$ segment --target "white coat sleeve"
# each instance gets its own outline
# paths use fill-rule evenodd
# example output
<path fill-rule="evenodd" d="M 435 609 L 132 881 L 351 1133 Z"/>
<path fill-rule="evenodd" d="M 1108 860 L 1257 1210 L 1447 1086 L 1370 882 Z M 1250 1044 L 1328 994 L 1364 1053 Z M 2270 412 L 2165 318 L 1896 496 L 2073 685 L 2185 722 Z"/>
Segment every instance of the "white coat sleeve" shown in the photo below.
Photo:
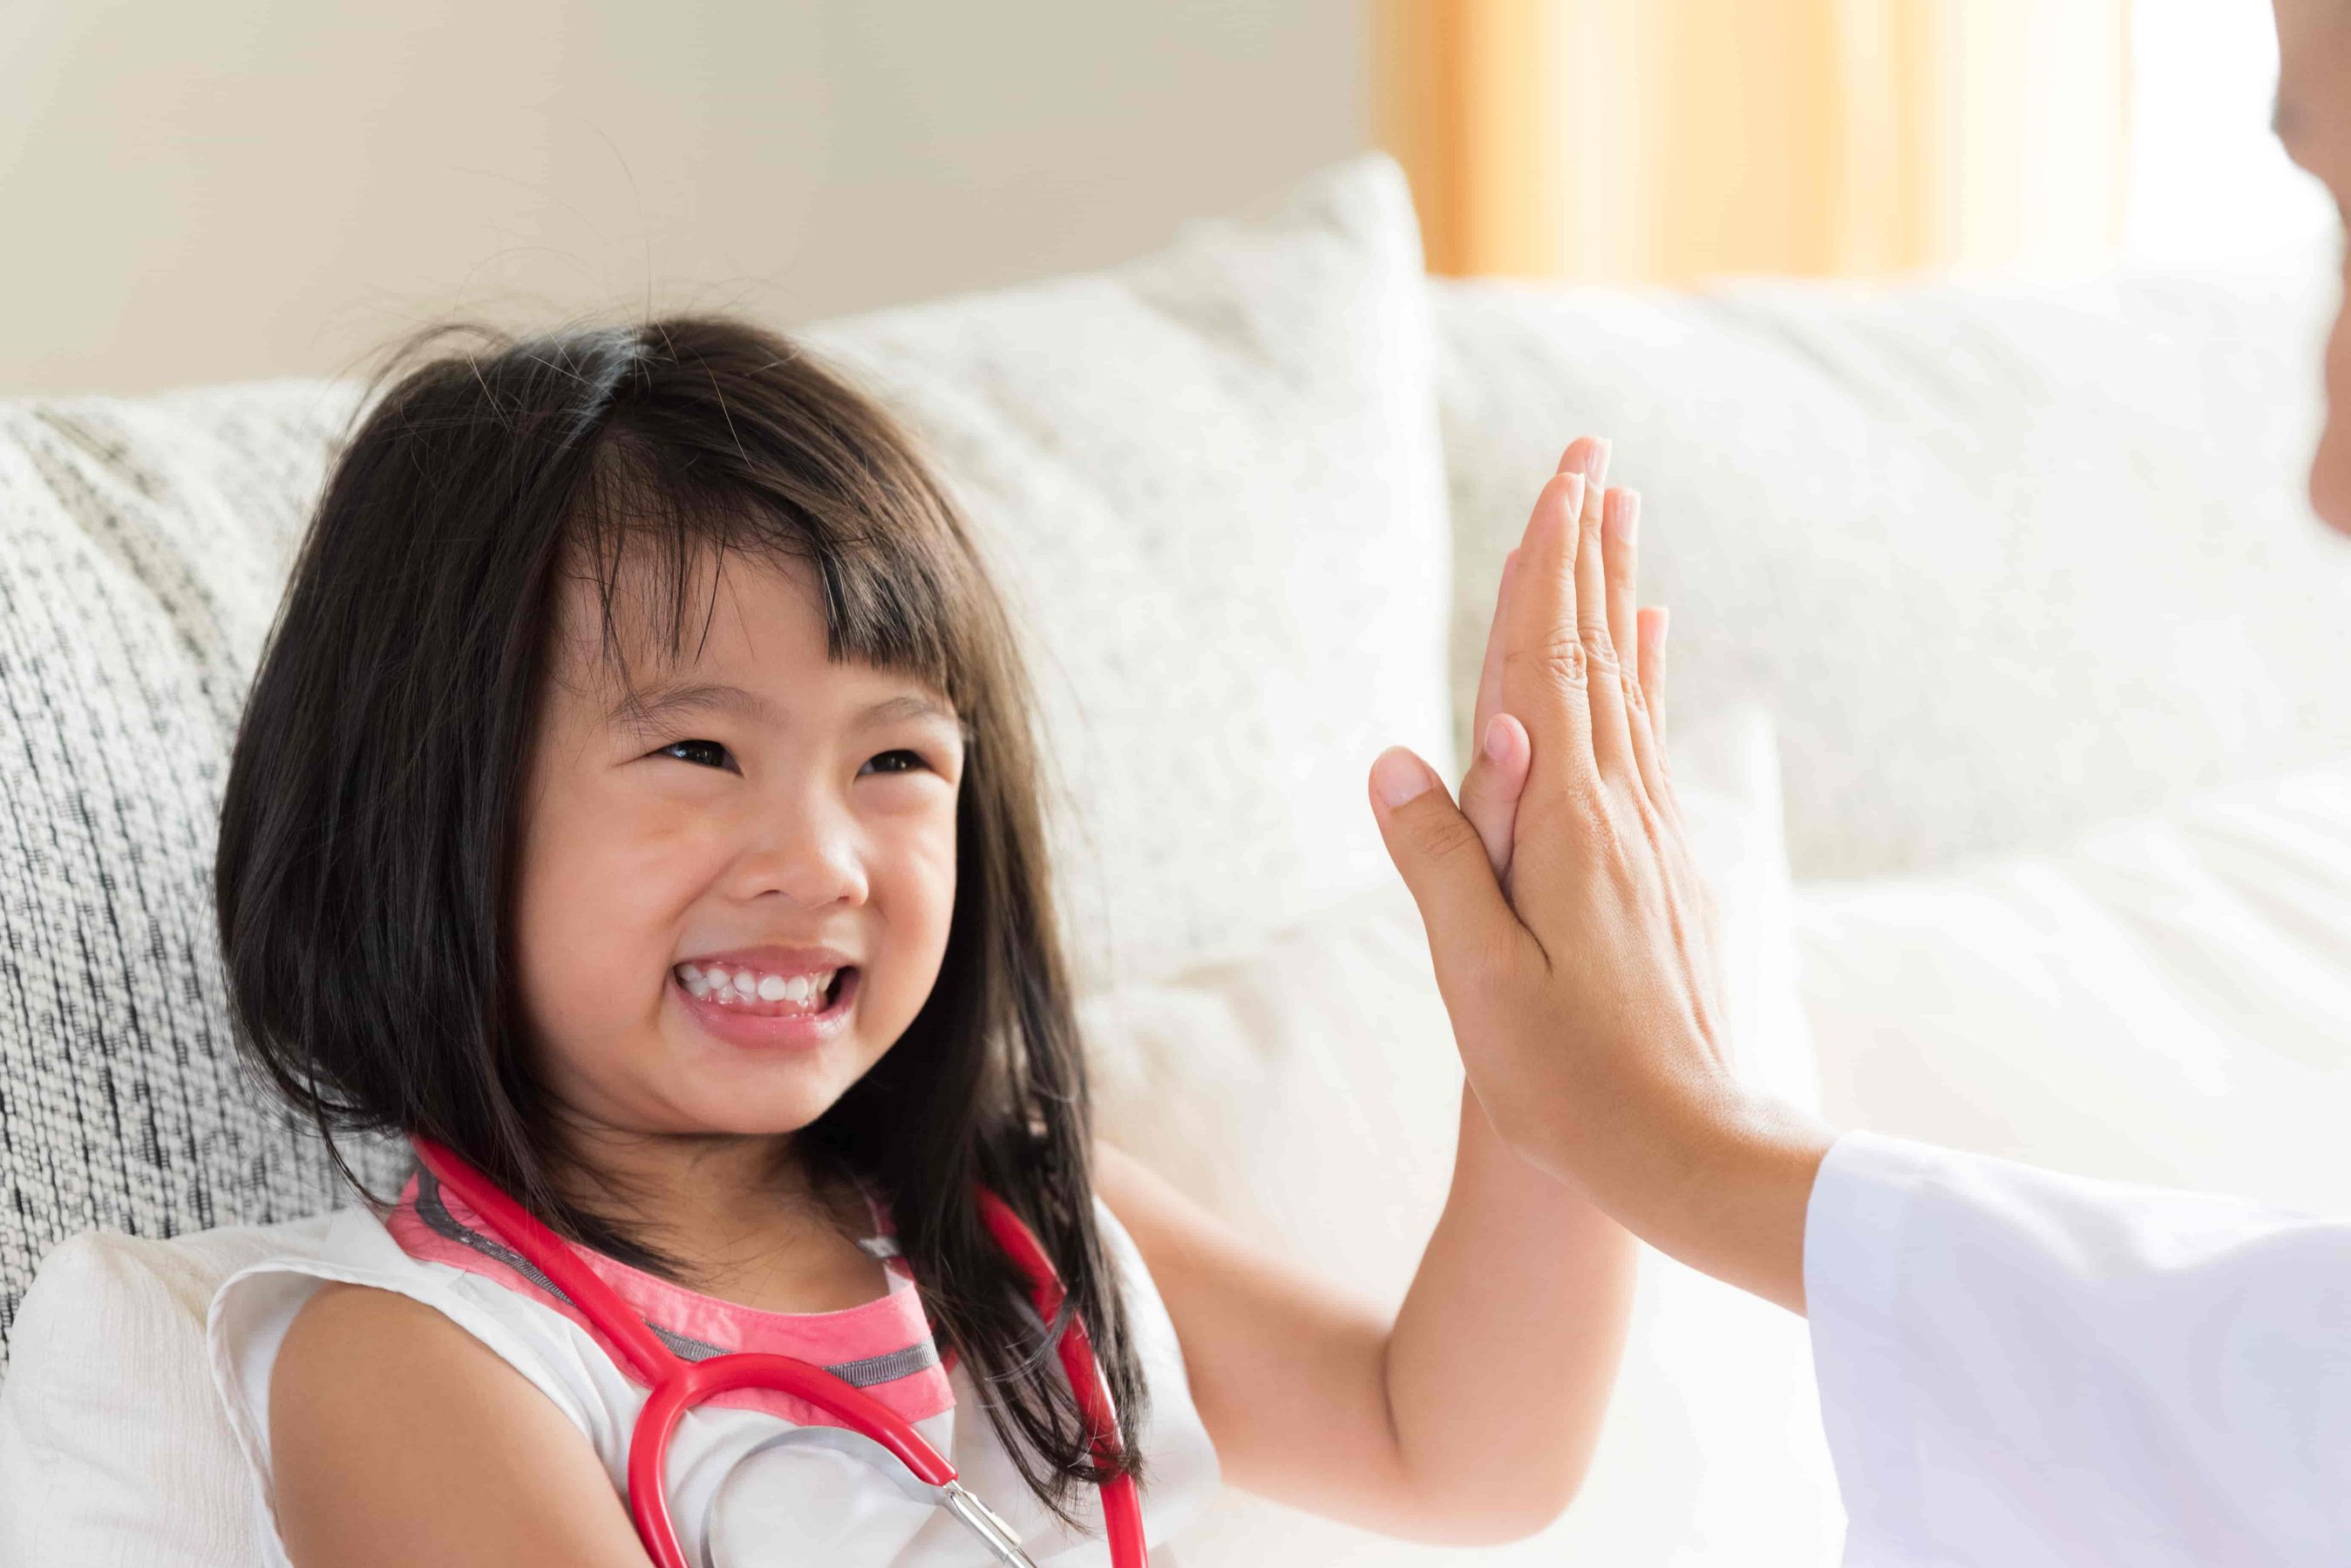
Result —
<path fill-rule="evenodd" d="M 2003 1568 L 2351 1563 L 2351 1224 L 2232 1199 L 2067 1177 L 2023 1166 L 1864 1133 L 1847 1133 L 1831 1148 L 1809 1200 L 1803 1271 L 1823 1419 L 1848 1514 L 1847 1568 L 1975 1564 Z"/>

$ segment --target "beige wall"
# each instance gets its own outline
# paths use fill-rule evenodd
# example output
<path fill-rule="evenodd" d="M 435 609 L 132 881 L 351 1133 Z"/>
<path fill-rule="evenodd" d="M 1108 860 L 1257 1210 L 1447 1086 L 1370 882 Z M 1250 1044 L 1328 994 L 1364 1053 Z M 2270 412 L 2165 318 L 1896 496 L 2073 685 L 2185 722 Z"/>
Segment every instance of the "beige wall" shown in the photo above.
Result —
<path fill-rule="evenodd" d="M 1114 260 L 1160 243 L 1184 217 L 1244 206 L 1367 142 L 1361 0 L 800 0 L 409 1 L 396 5 L 333 0 L 0 0 L 0 392 L 121 390 L 346 368 L 390 336 L 456 309 L 522 320 L 651 300 L 747 310 L 782 323 Z"/>

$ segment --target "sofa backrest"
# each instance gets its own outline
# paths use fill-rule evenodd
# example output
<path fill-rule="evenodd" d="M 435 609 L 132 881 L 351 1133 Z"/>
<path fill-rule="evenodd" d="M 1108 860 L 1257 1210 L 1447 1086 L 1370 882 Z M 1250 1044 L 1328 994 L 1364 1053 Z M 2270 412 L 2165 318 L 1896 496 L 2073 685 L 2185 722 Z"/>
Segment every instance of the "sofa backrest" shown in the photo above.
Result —
<path fill-rule="evenodd" d="M 1527 474 L 1544 472 L 1569 434 L 1591 429 L 1614 437 L 1614 477 L 1642 489 L 1643 597 L 1671 608 L 1671 705 L 1679 716 L 1755 700 L 1773 714 L 1782 757 L 1792 861 L 1799 878 L 1873 876 L 2059 841 L 2087 826 L 2200 789 L 2351 754 L 2351 546 L 2310 514 L 2303 479 L 2321 413 L 2318 360 L 2336 288 L 2331 253 L 2241 275 L 2128 274 L 2058 288 L 1923 286 L 1872 290 L 1759 281 L 1690 295 L 1480 283 L 1436 285 L 1440 405 L 1456 544 L 1453 679 L 1458 704 L 1474 689 L 1480 632 L 1503 554 L 1525 525 Z"/>

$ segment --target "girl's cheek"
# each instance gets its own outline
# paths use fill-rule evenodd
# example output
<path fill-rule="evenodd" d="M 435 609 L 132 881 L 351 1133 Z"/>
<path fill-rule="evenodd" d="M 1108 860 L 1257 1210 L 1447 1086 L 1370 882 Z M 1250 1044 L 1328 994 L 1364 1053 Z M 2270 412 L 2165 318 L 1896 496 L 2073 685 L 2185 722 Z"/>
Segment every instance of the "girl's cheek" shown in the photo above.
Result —
<path fill-rule="evenodd" d="M 694 780 L 669 789 L 649 788 L 664 781 L 640 776 L 619 787 L 583 792 L 565 815 L 550 851 L 565 858 L 564 874 L 574 897 L 608 906 L 619 899 L 651 915 L 665 913 L 658 907 L 677 887 L 707 881 L 725 860 L 737 831 L 730 812 L 689 786 Z"/>
<path fill-rule="evenodd" d="M 956 840 L 953 817 L 941 821 L 900 821 L 882 844 L 888 883 L 886 893 L 878 877 L 872 893 L 882 904 L 893 944 L 904 944 L 909 952 L 927 952 L 934 957 L 943 955 L 953 911 L 957 881 Z"/>
<path fill-rule="evenodd" d="M 645 892 L 710 878 L 727 858 L 732 840 L 726 826 L 711 814 L 658 810 L 610 825 L 593 834 L 588 855 L 596 862 L 598 875 L 611 886 Z"/>
<path fill-rule="evenodd" d="M 706 886 L 723 860 L 706 812 L 697 815 L 666 802 L 620 802 L 573 800 L 569 810 L 550 811 L 537 824 L 526 860 L 517 932 L 525 984 L 545 1008 L 611 1008 L 622 998 L 617 995 L 660 977 L 674 914 Z"/>
<path fill-rule="evenodd" d="M 934 825 L 925 833 L 919 852 L 920 872 L 931 902 L 941 911 L 951 912 L 955 897 L 957 874 L 956 823 L 951 816 L 943 823 Z M 943 924 L 946 915 L 941 913 L 940 918 Z"/>

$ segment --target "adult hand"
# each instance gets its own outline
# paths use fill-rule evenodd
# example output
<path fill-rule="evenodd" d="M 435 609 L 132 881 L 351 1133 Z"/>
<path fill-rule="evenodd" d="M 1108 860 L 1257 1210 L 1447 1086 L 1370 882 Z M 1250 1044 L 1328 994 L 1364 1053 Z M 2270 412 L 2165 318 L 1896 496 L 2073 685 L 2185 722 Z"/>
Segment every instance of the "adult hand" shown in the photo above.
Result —
<path fill-rule="evenodd" d="M 1708 896 L 1689 856 L 1663 747 L 1664 614 L 1635 609 L 1636 495 L 1602 488 L 1605 444 L 1579 440 L 1541 492 L 1500 593 L 1472 732 L 1480 752 L 1463 785 L 1464 815 L 1424 761 L 1401 747 L 1384 753 L 1372 768 L 1372 803 L 1388 849 L 1420 908 L 1467 1073 L 1494 1126 L 1526 1159 L 1576 1186 L 1628 1228 L 1692 1265 L 1801 1312 L 1803 1210 L 1829 1133 L 1750 1091 L 1729 1067 Z"/>

